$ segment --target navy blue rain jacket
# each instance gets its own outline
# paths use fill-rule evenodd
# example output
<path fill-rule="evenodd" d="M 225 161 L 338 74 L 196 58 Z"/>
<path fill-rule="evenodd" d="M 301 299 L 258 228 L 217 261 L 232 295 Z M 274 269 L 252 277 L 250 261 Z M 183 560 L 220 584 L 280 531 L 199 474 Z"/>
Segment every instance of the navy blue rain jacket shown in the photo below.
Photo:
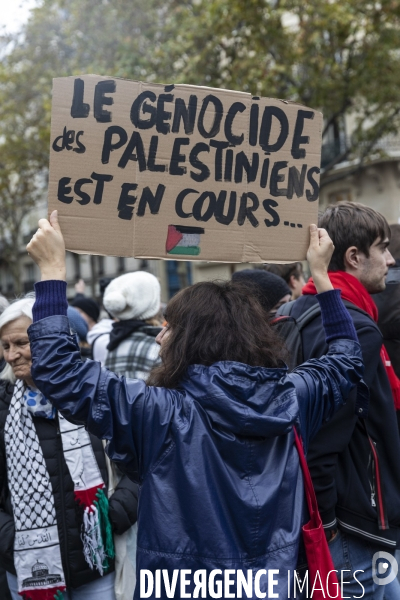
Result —
<path fill-rule="evenodd" d="M 167 569 L 171 580 L 173 569 L 188 569 L 192 574 L 185 577 L 191 583 L 185 589 L 189 595 L 194 588 L 194 571 L 215 569 L 252 570 L 253 579 L 260 569 L 279 569 L 278 584 L 272 590 L 282 598 L 288 598 L 288 570 L 293 575 L 297 560 L 304 502 L 303 483 L 292 428 L 298 426 L 306 446 L 321 424 L 343 403 L 349 392 L 362 376 L 363 367 L 359 343 L 349 340 L 333 340 L 325 357 L 311 360 L 289 374 L 286 369 L 258 368 L 235 362 L 219 362 L 210 367 L 191 365 L 178 390 L 150 387 L 140 380 L 127 380 L 102 368 L 98 362 L 82 361 L 66 317 L 58 316 L 37 321 L 29 329 L 33 361 L 32 374 L 37 387 L 50 398 L 65 417 L 75 423 L 84 423 L 94 435 L 109 440 L 108 456 L 140 484 L 138 531 L 136 599 L 140 597 L 140 570 Z M 260 590 L 268 595 L 267 575 L 259 578 Z M 179 577 L 175 594 L 169 597 L 181 597 Z M 162 579 L 161 598 L 167 598 Z M 229 591 L 236 594 L 234 584 Z"/>

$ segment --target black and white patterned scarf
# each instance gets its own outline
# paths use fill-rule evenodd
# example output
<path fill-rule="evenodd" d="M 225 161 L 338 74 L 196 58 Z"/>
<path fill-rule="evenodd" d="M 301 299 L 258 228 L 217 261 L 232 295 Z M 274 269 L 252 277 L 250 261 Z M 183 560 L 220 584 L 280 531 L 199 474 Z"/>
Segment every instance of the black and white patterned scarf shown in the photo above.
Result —
<path fill-rule="evenodd" d="M 65 579 L 62 564 L 53 494 L 50 478 L 32 417 L 24 398 L 26 386 L 22 380 L 17 380 L 4 429 L 7 464 L 7 473 L 15 522 L 14 560 L 18 579 L 18 591 L 25 600 L 51 600 L 62 597 L 62 592 L 65 588 Z M 108 569 L 108 558 L 113 556 L 111 528 L 108 519 L 108 505 L 103 491 L 104 485 L 93 451 L 89 436 L 84 427 L 71 424 L 60 415 L 56 416 L 59 420 L 64 456 L 75 488 L 75 499 L 83 505 L 82 537 L 85 557 L 91 568 L 97 568 L 101 575 Z"/>

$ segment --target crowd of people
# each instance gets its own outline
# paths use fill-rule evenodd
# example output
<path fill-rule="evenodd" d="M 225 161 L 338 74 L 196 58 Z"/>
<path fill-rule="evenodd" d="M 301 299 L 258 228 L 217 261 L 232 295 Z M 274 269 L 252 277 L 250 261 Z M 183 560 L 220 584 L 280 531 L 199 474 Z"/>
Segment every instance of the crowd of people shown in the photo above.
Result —
<path fill-rule="evenodd" d="M 389 226 L 382 215 L 363 205 L 344 202 L 326 209 L 318 225 L 311 225 L 308 261 L 312 276 L 306 284 L 301 262 L 235 271 L 231 281 L 198 283 L 176 293 L 161 314 L 161 290 L 157 278 L 143 270 L 119 276 L 102 289 L 102 305 L 85 295 L 82 281 L 76 287 L 76 296 L 68 303 L 66 293 L 65 247 L 56 212 L 42 221 L 27 248 L 42 272 L 34 295 L 9 303 L 0 297 L 0 566 L 5 572 L 10 598 L 30 600 L 126 600 L 143 597 L 242 597 L 216 594 L 222 588 L 223 573 L 231 572 L 231 593 L 239 587 L 239 572 L 246 573 L 247 597 L 311 598 L 313 582 L 307 581 L 307 556 L 300 532 L 308 517 L 296 435 L 301 436 L 328 546 L 341 586 L 338 597 L 361 597 L 371 600 L 400 600 L 400 581 L 390 576 L 396 561 L 386 562 L 386 580 L 377 578 L 376 555 L 383 552 L 393 558 L 400 547 L 400 225 Z M 183 586 L 176 578 L 173 590 L 174 573 L 186 573 Z M 222 580 L 213 588 L 216 571 Z M 273 569 L 281 575 L 271 583 Z"/>

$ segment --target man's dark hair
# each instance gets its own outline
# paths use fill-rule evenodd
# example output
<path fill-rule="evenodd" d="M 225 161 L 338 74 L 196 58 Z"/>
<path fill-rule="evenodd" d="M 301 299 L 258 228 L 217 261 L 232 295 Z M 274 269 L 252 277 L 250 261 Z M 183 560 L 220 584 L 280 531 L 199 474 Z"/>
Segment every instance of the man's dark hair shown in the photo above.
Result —
<path fill-rule="evenodd" d="M 390 252 L 395 260 L 400 260 L 400 224 L 390 224 L 391 236 L 390 243 L 388 248 Z"/>
<path fill-rule="evenodd" d="M 304 276 L 302 265 L 299 261 L 294 263 L 286 264 L 281 264 L 265 263 L 262 269 L 279 276 L 285 280 L 287 284 L 289 284 L 291 276 L 294 276 L 298 281 L 302 275 Z"/>
<path fill-rule="evenodd" d="M 370 207 L 358 203 L 348 202 L 342 202 L 338 204 L 328 206 L 319 219 L 319 227 L 325 228 L 333 241 L 335 248 L 329 267 L 330 271 L 345 271 L 345 266 L 344 259 L 345 253 L 349 247 L 354 246 L 368 257 L 370 248 L 376 240 L 383 241 L 390 238 L 391 234 L 390 229 L 385 217 Z"/>
<path fill-rule="evenodd" d="M 207 366 L 220 361 L 236 361 L 252 366 L 273 368 L 283 366 L 287 353 L 284 342 L 268 324 L 265 312 L 254 295 L 249 294 L 248 287 L 242 283 L 231 282 L 202 282 L 182 290 L 171 299 L 167 306 L 165 314 L 170 332 L 161 349 L 162 364 L 152 369 L 147 383 L 150 385 L 173 388 L 178 386 L 190 365 L 199 364 Z"/>

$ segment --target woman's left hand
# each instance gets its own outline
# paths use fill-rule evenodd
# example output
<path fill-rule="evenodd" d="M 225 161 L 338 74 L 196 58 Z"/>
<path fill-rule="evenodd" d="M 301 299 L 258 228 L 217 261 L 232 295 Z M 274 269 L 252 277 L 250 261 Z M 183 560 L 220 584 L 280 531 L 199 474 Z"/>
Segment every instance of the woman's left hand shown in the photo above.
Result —
<path fill-rule="evenodd" d="M 39 220 L 39 227 L 26 248 L 29 254 L 39 267 L 41 272 L 41 280 L 66 280 L 65 247 L 63 236 L 58 221 L 57 209 L 50 214 L 50 220 L 44 219 Z"/>

